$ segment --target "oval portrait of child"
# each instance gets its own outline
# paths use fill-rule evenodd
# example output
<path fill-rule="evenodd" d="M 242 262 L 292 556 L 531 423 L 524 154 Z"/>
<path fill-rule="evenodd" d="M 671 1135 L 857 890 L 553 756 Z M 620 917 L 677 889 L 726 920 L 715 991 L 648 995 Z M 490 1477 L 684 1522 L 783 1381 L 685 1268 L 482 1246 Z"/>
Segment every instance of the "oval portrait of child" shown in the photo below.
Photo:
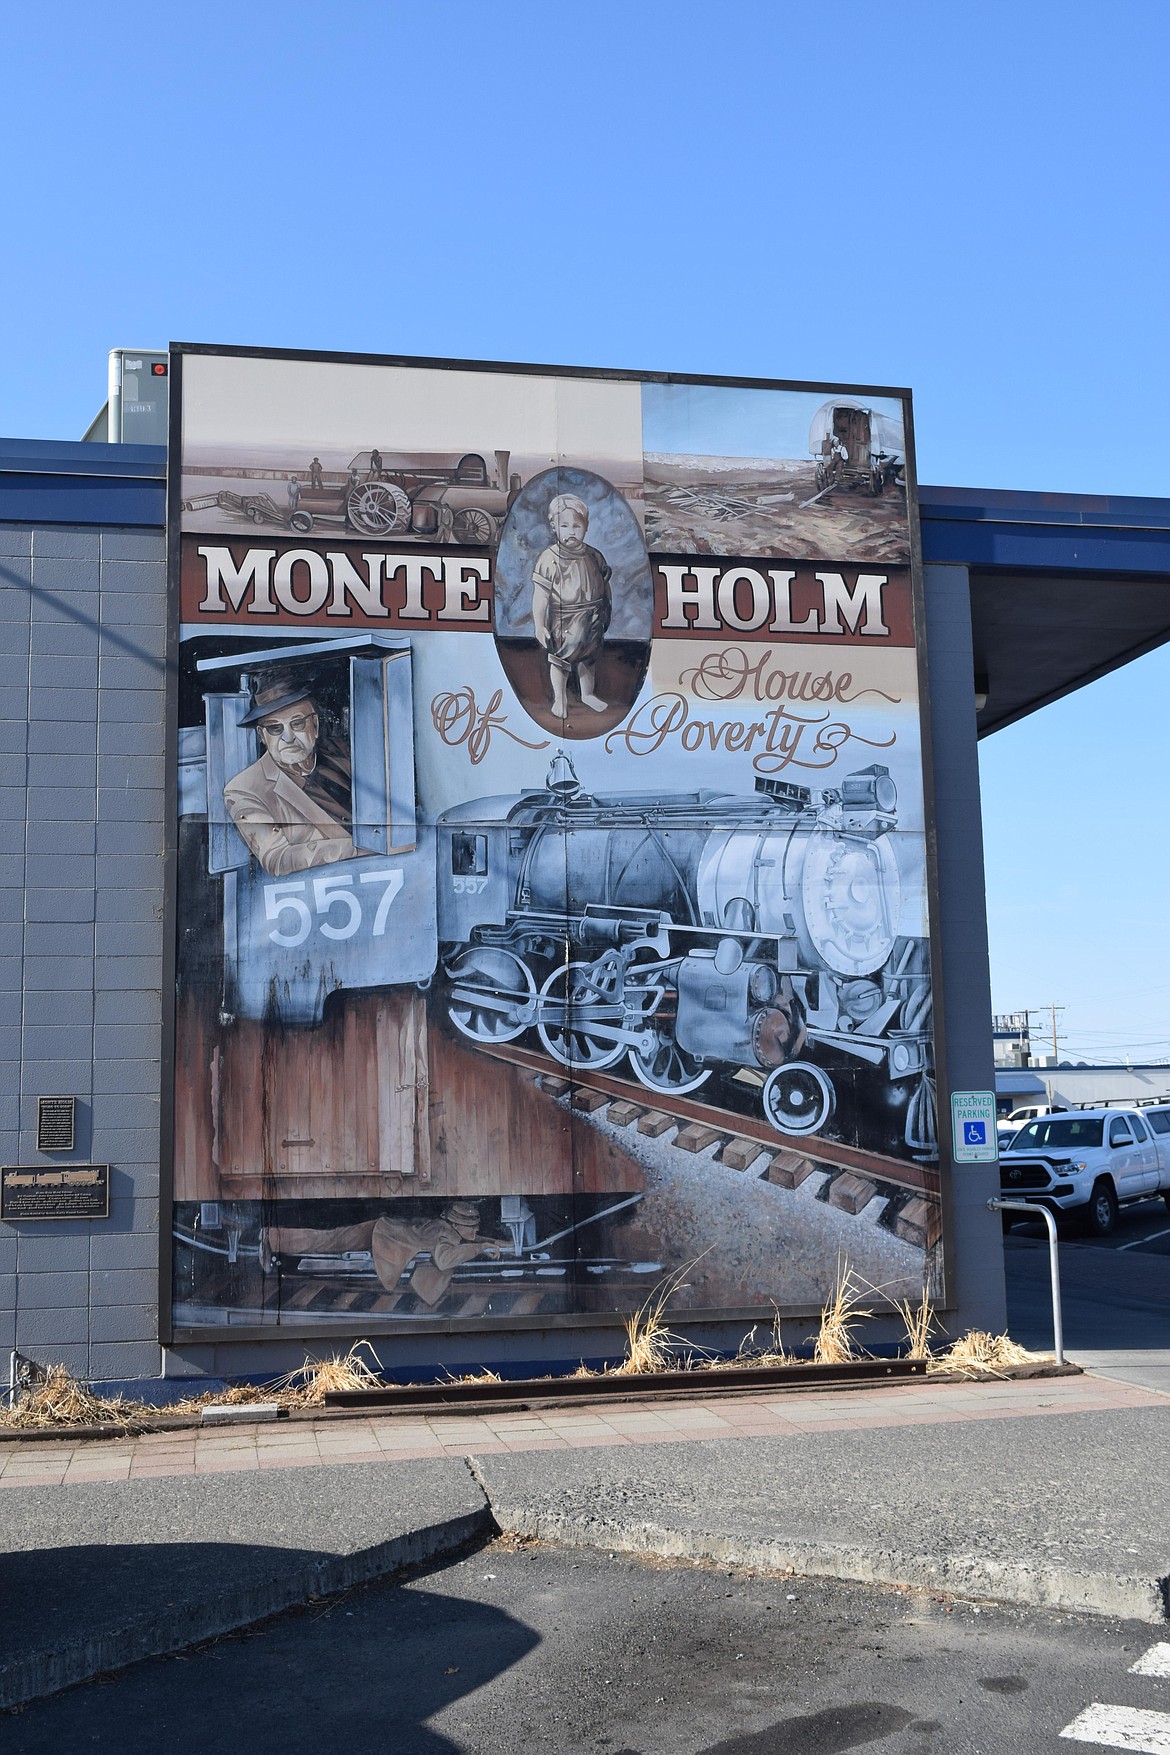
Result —
<path fill-rule="evenodd" d="M 522 707 L 537 724 L 563 738 L 594 738 L 614 728 L 629 712 L 641 686 L 649 660 L 653 610 L 653 584 L 648 554 L 637 518 L 622 494 L 599 474 L 563 466 L 540 472 L 523 487 L 511 506 L 500 534 L 495 577 L 495 640 L 503 668 Z"/>

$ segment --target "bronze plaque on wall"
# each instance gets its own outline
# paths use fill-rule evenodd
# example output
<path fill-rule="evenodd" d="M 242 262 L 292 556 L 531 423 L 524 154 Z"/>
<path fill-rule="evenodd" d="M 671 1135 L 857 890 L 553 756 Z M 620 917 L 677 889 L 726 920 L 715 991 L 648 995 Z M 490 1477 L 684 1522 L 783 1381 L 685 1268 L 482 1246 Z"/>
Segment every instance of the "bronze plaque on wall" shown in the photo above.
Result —
<path fill-rule="evenodd" d="M 39 1220 L 105 1218 L 109 1216 L 109 1165 L 80 1164 L 62 1168 L 42 1166 L 7 1166 L 0 1169 L 0 1220 L 7 1222 Z"/>
<path fill-rule="evenodd" d="M 71 1096 L 42 1096 L 38 1098 L 37 1117 L 37 1151 L 42 1152 L 64 1151 L 71 1152 L 75 1150 L 75 1115 L 76 1099 Z"/>

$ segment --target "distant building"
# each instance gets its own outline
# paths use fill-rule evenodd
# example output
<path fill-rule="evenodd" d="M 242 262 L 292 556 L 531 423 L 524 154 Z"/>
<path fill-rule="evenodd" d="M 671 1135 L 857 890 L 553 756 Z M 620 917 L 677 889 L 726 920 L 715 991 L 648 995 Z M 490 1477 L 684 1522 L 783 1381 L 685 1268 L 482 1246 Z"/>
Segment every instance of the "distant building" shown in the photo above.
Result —
<path fill-rule="evenodd" d="M 1136 1105 L 1160 1100 L 1170 1102 L 1170 1063 L 1153 1063 L 1123 1067 L 1094 1065 L 1034 1065 L 1026 1067 L 999 1059 L 997 1042 L 995 1082 L 997 1113 L 1003 1117 L 1020 1107 L 1046 1102 L 1066 1108 L 1114 1103 Z"/>
<path fill-rule="evenodd" d="M 993 1015 L 993 1042 L 994 1060 L 996 1067 L 1028 1067 L 1032 1062 L 1028 1012 L 1027 1011 Z"/>

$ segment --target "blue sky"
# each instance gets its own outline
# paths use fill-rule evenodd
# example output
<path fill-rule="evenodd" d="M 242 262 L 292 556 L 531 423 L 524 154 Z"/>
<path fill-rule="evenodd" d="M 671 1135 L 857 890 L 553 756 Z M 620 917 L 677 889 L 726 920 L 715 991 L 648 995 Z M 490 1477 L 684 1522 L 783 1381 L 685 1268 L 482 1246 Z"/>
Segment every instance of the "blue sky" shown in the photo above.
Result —
<path fill-rule="evenodd" d="M 198 7 L 61 1 L 9 10 L 4 27 L 0 434 L 78 438 L 104 399 L 106 350 L 178 339 L 430 354 L 912 386 L 920 479 L 930 483 L 1167 495 L 1165 423 L 1140 412 L 1167 406 L 1165 100 L 1170 11 L 1164 0 L 990 0 L 950 7 L 919 0 L 698 4 L 683 0 L 345 2 L 204 0 Z M 1062 1001 L 1073 1050 L 1170 1054 L 1170 957 L 1162 924 L 1170 852 L 1161 703 L 1170 687 L 1170 655 L 1161 652 L 983 746 L 995 1003 L 1003 1008 Z"/>

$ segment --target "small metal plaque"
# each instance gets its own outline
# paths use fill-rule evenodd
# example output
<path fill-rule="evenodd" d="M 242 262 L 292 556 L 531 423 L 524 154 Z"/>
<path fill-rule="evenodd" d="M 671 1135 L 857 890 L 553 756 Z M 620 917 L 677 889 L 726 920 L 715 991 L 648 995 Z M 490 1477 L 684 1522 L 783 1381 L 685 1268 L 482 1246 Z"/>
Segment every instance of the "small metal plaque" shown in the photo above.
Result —
<path fill-rule="evenodd" d="M 38 1098 L 37 1121 L 37 1150 L 41 1152 L 75 1151 L 75 1119 L 76 1099 L 71 1096 L 42 1096 Z"/>
<path fill-rule="evenodd" d="M 0 1168 L 0 1220 L 11 1222 L 41 1220 L 107 1218 L 109 1214 L 109 1165 L 78 1164 L 65 1167 L 49 1167 L 42 1165 L 8 1166 Z"/>

